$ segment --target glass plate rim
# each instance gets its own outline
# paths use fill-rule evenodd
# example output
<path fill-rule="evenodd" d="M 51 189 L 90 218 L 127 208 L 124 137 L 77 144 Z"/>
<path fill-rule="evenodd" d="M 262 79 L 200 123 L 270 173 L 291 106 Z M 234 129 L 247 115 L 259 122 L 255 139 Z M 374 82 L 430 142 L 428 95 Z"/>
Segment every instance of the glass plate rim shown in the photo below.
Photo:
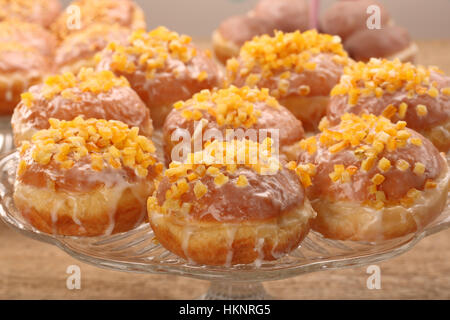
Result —
<path fill-rule="evenodd" d="M 152 263 L 145 263 L 100 257 L 87 254 L 73 248 L 67 240 L 73 240 L 78 238 L 72 237 L 56 236 L 40 232 L 29 225 L 28 226 L 14 217 L 6 208 L 4 202 L 5 193 L 3 181 L 0 181 L 0 218 L 11 228 L 32 239 L 56 246 L 71 256 L 81 261 L 98 267 L 120 271 L 140 273 L 165 274 L 177 275 L 212 281 L 216 280 L 221 281 L 227 280 L 239 282 L 278 280 L 312 272 L 345 268 L 349 268 L 371 264 L 389 259 L 406 252 L 412 248 L 425 237 L 434 234 L 450 227 L 449 203 L 441 215 L 432 223 L 424 229 L 401 238 L 405 239 L 396 246 L 376 253 L 359 256 L 342 258 L 338 257 L 330 257 L 320 261 L 311 261 L 296 265 L 277 268 L 269 268 L 239 269 L 223 267 L 220 269 L 206 266 L 187 263 L 180 265 L 176 265 Z M 0 173 L 5 173 L 5 164 L 17 155 L 17 151 L 12 151 L 0 158 Z M 143 224 L 134 229 L 121 234 L 116 234 L 109 237 L 126 237 L 143 229 L 148 228 L 147 224 Z M 370 244 L 376 246 L 381 244 Z"/>

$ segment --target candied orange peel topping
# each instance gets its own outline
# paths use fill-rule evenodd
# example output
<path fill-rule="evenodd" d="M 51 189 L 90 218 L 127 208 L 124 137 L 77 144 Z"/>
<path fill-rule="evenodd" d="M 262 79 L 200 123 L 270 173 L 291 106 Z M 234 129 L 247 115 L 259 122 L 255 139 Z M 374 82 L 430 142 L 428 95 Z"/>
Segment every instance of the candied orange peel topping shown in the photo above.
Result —
<path fill-rule="evenodd" d="M 310 30 L 302 33 L 298 31 L 290 33 L 284 33 L 281 31 L 276 31 L 274 36 L 265 35 L 254 37 L 253 40 L 246 42 L 241 49 L 240 54 L 240 60 L 233 58 L 227 62 L 227 70 L 231 78 L 236 77 L 238 72 L 250 82 L 256 82 L 255 74 L 252 74 L 252 70 L 259 69 L 263 78 L 270 78 L 273 74 L 282 70 L 294 70 L 299 73 L 305 70 L 315 70 L 316 64 L 310 59 L 315 55 L 321 53 L 330 53 L 335 55 L 342 64 L 347 64 L 347 54 L 343 48 L 339 37 L 326 34 L 321 34 L 314 30 Z M 286 79 L 290 77 L 286 74 L 284 78 Z"/>
<path fill-rule="evenodd" d="M 295 171 L 299 178 L 303 186 L 306 188 L 312 185 L 312 178 L 316 173 L 316 167 L 315 165 L 310 163 L 306 164 L 298 164 L 294 161 L 291 161 L 285 166 L 289 169 Z"/>
<path fill-rule="evenodd" d="M 201 179 L 205 177 L 212 178 L 215 186 L 219 188 L 228 183 L 235 183 L 236 187 L 243 188 L 249 185 L 247 177 L 242 174 L 235 176 L 233 175 L 239 167 L 243 167 L 248 168 L 262 175 L 273 174 L 282 168 L 278 158 L 272 155 L 272 142 L 270 138 L 266 138 L 261 144 L 248 140 L 236 140 L 221 142 L 217 140 L 207 143 L 202 151 L 194 153 L 190 153 L 184 162 L 178 162 L 174 161 L 170 164 L 168 169 L 164 172 L 164 176 L 168 178 L 171 184 L 170 188 L 165 195 L 165 200 L 162 206 L 159 206 L 155 196 L 150 197 L 147 203 L 149 211 L 154 210 L 165 213 L 169 210 L 180 210 L 189 212 L 190 208 L 192 204 L 182 201 L 181 197 L 192 189 L 196 199 L 200 199 L 209 192 L 207 185 Z"/>
<path fill-rule="evenodd" d="M 255 103 L 262 102 L 277 109 L 280 105 L 276 99 L 269 95 L 268 89 L 251 89 L 247 87 L 238 88 L 233 85 L 225 89 L 215 90 L 203 90 L 199 93 L 195 94 L 191 99 L 184 102 L 181 101 L 174 104 L 174 108 L 182 111 L 182 116 L 189 120 L 198 120 L 202 118 L 202 111 L 206 112 L 213 116 L 220 126 L 230 126 L 236 128 L 242 126 L 248 128 L 255 124 L 261 112 L 253 107 Z M 187 106 L 192 106 L 194 110 L 184 109 Z"/>
<path fill-rule="evenodd" d="M 411 132 L 405 128 L 407 123 L 400 121 L 395 124 L 385 117 L 365 114 L 361 116 L 346 113 L 341 118 L 341 122 L 338 126 L 330 128 L 324 122 L 320 127 L 321 134 L 302 140 L 299 144 L 300 148 L 311 155 L 316 153 L 319 146 L 327 148 L 328 153 L 351 152 L 360 163 L 360 168 L 353 166 L 346 168 L 341 164 L 335 164 L 334 171 L 329 174 L 330 179 L 336 183 L 342 183 L 351 182 L 352 175 L 359 171 L 366 173 L 373 169 L 377 170 L 371 177 L 372 184 L 369 188 L 369 193 L 373 198 L 370 204 L 378 208 L 382 208 L 386 202 L 386 197 L 378 188 L 385 180 L 384 173 L 395 169 L 403 172 L 409 170 L 418 175 L 423 175 L 426 170 L 425 165 L 419 162 L 410 164 L 407 160 L 399 159 L 394 163 L 380 155 L 385 151 L 391 152 L 407 146 L 421 147 L 422 143 L 421 138 L 413 138 Z M 433 185 L 431 180 L 428 186 Z"/>
<path fill-rule="evenodd" d="M 188 178 L 191 174 L 195 174 L 195 178 L 189 180 L 195 180 L 201 178 L 206 174 L 215 177 L 221 176 L 221 168 L 228 173 L 232 174 L 240 167 L 247 167 L 262 175 L 276 173 L 281 167 L 279 160 L 272 154 L 273 150 L 272 139 L 266 138 L 261 144 L 247 139 L 227 141 L 220 142 L 216 140 L 212 142 L 207 142 L 203 150 L 194 153 L 190 153 L 184 163 L 173 161 L 165 172 L 165 176 L 176 180 L 180 178 Z"/>
<path fill-rule="evenodd" d="M 117 169 L 124 167 L 132 168 L 139 177 L 147 177 L 149 166 L 154 166 L 157 172 L 162 172 L 162 164 L 158 163 L 154 155 L 155 147 L 152 141 L 145 137 L 140 135 L 137 127 L 130 128 L 125 124 L 119 121 L 109 121 L 101 119 L 91 119 L 85 120 L 80 116 L 71 121 L 49 119 L 50 128 L 46 130 L 41 130 L 33 135 L 31 142 L 24 142 L 20 150 L 23 155 L 30 148 L 32 160 L 41 165 L 46 165 L 53 161 L 63 169 L 71 169 L 81 158 L 89 157 L 92 170 L 101 171 L 107 167 Z"/>
<path fill-rule="evenodd" d="M 49 100 L 59 94 L 68 99 L 75 99 L 78 97 L 73 94 L 73 89 L 77 88 L 84 92 L 91 92 L 97 94 L 103 92 L 107 92 L 115 87 L 129 87 L 129 82 L 123 77 L 117 77 L 110 71 L 95 71 L 91 68 L 82 68 L 78 74 L 76 75 L 70 72 L 62 74 L 49 76 L 45 79 L 42 93 L 45 99 Z M 34 97 L 32 93 L 28 92 L 21 95 L 22 101 L 26 106 L 31 106 Z"/>
<path fill-rule="evenodd" d="M 430 72 L 435 72 L 442 73 L 442 71 L 435 67 L 416 66 L 408 62 L 403 64 L 398 58 L 392 61 L 384 59 L 379 59 L 373 58 L 367 63 L 359 62 L 348 66 L 344 68 L 344 74 L 341 78 L 340 83 L 335 86 L 331 92 L 331 96 L 342 95 L 348 95 L 348 101 L 349 105 L 355 105 L 361 96 L 373 96 L 380 97 L 387 93 L 393 93 L 399 90 L 405 90 L 410 98 L 419 95 L 428 95 L 436 99 L 440 94 L 435 84 L 430 79 Z M 407 108 L 407 105 L 400 105 L 400 118 L 403 118 Z"/>
<path fill-rule="evenodd" d="M 191 45 L 192 38 L 186 35 L 180 35 L 161 26 L 148 32 L 144 30 L 137 30 L 129 37 L 129 45 L 124 46 L 113 42 L 108 45 L 108 50 L 113 52 L 111 67 L 114 70 L 126 73 L 132 73 L 140 66 L 144 66 L 147 78 L 153 78 L 157 70 L 164 67 L 168 58 L 171 57 L 186 63 L 197 55 L 197 49 Z M 202 81 L 206 79 L 208 75 L 201 71 L 198 77 L 198 81 Z"/>

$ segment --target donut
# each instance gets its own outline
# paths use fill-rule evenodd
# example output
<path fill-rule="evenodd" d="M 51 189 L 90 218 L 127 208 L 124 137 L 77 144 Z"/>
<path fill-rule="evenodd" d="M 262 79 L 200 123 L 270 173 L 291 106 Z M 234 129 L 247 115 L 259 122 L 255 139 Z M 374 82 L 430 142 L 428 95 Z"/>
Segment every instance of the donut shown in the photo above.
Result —
<path fill-rule="evenodd" d="M 43 77 L 51 71 L 51 67 L 48 58 L 44 56 L 36 49 L 30 46 L 25 45 L 20 42 L 2 42 L 0 45 L 0 115 L 8 115 L 12 113 L 14 108 L 20 100 L 20 95 L 29 88 L 28 87 L 41 81 Z"/>
<path fill-rule="evenodd" d="M 352 34 L 359 31 L 368 29 L 367 24 L 369 16 L 367 12 L 368 7 L 374 5 L 380 7 L 380 27 L 383 28 L 393 23 L 390 14 L 382 4 L 377 1 L 371 0 L 360 0 L 356 1 L 335 1 L 324 13 L 320 19 L 320 31 L 328 34 L 337 35 L 345 42 Z"/>
<path fill-rule="evenodd" d="M 308 233 L 310 221 L 316 216 L 304 194 L 304 188 L 295 171 L 288 169 L 270 154 L 271 144 L 269 137 L 261 145 L 250 140 L 215 141 L 207 145 L 203 150 L 189 155 L 185 162 L 172 162 L 166 171 L 154 194 L 148 198 L 147 207 L 150 223 L 157 239 L 165 248 L 190 262 L 208 265 L 260 264 L 263 260 L 275 260 L 295 249 Z"/>
<path fill-rule="evenodd" d="M 376 1 L 370 0 L 358 0 L 356 1 L 342 0 L 336 2 L 326 10 L 320 22 L 320 28 L 322 32 L 340 36 L 343 41 L 344 47 L 351 57 L 358 61 L 367 61 L 371 58 L 384 58 L 391 59 L 398 58 L 402 61 L 406 62 L 408 61 L 413 62 L 418 52 L 418 47 L 411 39 L 408 31 L 404 28 L 396 26 L 389 13 L 383 5 Z M 367 10 L 370 6 L 377 6 L 380 10 L 380 28 L 370 29 L 368 25 L 370 16 Z"/>
<path fill-rule="evenodd" d="M 275 30 L 290 32 L 297 30 L 304 31 L 309 29 L 309 10 L 307 1 L 303 0 L 260 0 L 257 4 L 254 9 L 248 12 L 244 15 L 233 16 L 225 19 L 213 33 L 212 40 L 215 54 L 219 61 L 225 64 L 227 60 L 233 57 L 238 56 L 240 47 L 247 41 L 251 40 L 253 37 L 268 34 L 272 35 Z"/>
<path fill-rule="evenodd" d="M 338 83 L 344 68 L 350 61 L 338 37 L 317 33 L 314 29 L 303 33 L 298 31 L 291 33 L 276 32 L 273 37 L 266 35 L 256 37 L 242 46 L 238 57 L 228 60 L 226 83 L 235 85 L 239 87 L 246 85 L 253 87 L 268 88 L 271 95 L 278 99 L 279 103 L 288 108 L 297 118 L 301 120 L 306 131 L 315 131 L 321 118 L 325 115 L 331 89 Z"/>
<path fill-rule="evenodd" d="M 128 231 L 141 223 L 146 216 L 146 201 L 155 188 L 155 181 L 161 177 L 162 164 L 158 163 L 154 155 L 155 148 L 150 139 L 140 135 L 137 127 L 130 128 L 122 122 L 93 119 L 84 120 L 81 116 L 70 121 L 49 119 L 50 128 L 36 132 L 31 141 L 24 142 L 21 147 L 14 189 L 14 204 L 26 221 L 42 232 L 56 235 L 75 236 L 91 236 L 108 235 Z"/>
<path fill-rule="evenodd" d="M 303 152 L 299 155 L 298 166 L 310 166 L 314 168 L 310 186 L 305 190 L 318 217 L 312 222 L 312 228 L 327 238 L 343 240 L 378 242 L 403 236 L 421 230 L 438 216 L 445 207 L 448 195 L 450 175 L 446 159 L 434 146 L 430 141 L 415 131 L 406 127 L 406 121 L 400 121 L 395 124 L 382 116 L 344 114 L 339 125 L 331 126 L 325 121 L 321 123 L 321 133 L 300 142 Z"/>
<path fill-rule="evenodd" d="M 66 73 L 47 77 L 42 84 L 35 85 L 21 95 L 21 100 L 15 109 L 11 121 L 15 142 L 18 147 L 22 141 L 29 141 L 37 131 L 49 128 L 49 119 L 54 118 L 60 120 L 71 120 L 80 115 L 90 118 L 95 118 L 120 121 L 131 127 L 138 127 L 142 135 L 150 137 L 153 130 L 152 123 L 148 109 L 136 93 L 131 89 L 127 80 L 122 77 L 116 77 L 111 71 L 102 71 L 98 72 L 88 68 L 80 71 L 76 76 L 71 73 Z"/>
<path fill-rule="evenodd" d="M 377 115 L 383 115 L 395 122 L 401 120 L 406 121 L 408 127 L 417 131 L 431 140 L 440 151 L 447 152 L 450 148 L 450 78 L 437 68 L 431 67 L 416 66 L 410 63 L 402 63 L 397 59 L 393 61 L 376 59 L 372 58 L 368 63 L 359 62 L 345 69 L 344 74 L 339 83 L 333 88 L 327 112 L 328 119 L 331 124 L 337 124 L 343 114 L 348 113 L 360 114 L 365 113 L 371 113 Z"/>
<path fill-rule="evenodd" d="M 213 47 L 215 55 L 221 63 L 226 64 L 226 61 L 231 58 L 239 55 L 240 48 L 245 42 L 251 40 L 255 35 L 269 34 L 273 33 L 274 27 L 270 22 L 260 17 L 247 15 L 232 16 L 224 20 L 220 25 L 218 29 L 213 32 L 212 39 Z"/>
<path fill-rule="evenodd" d="M 109 70 L 128 79 L 132 88 L 136 91 L 147 106 L 151 111 L 155 127 L 160 128 L 175 102 L 188 99 L 194 94 L 204 89 L 211 89 L 218 86 L 220 82 L 219 70 L 208 52 L 197 49 L 192 43 L 190 37 L 173 32 L 164 27 L 159 27 L 148 32 L 141 30 L 134 32 L 130 37 L 127 45 L 122 45 L 112 42 L 98 57 L 98 70 Z"/>
<path fill-rule="evenodd" d="M 4 43 L 13 42 L 20 43 L 34 48 L 44 56 L 49 58 L 53 58 L 57 45 L 56 39 L 52 33 L 46 29 L 34 23 L 25 22 L 18 20 L 10 20 L 0 21 L 0 42 Z"/>
<path fill-rule="evenodd" d="M 118 24 L 131 30 L 144 29 L 146 28 L 145 16 L 143 11 L 134 1 L 128 0 L 124 1 L 120 0 L 76 0 L 71 2 L 68 8 L 79 8 L 79 21 L 77 21 L 76 11 L 67 10 L 58 17 L 51 26 L 51 29 L 61 41 L 71 34 L 76 33 L 95 23 L 100 23 L 110 25 Z"/>
<path fill-rule="evenodd" d="M 196 146 L 196 139 L 200 138 L 200 146 L 212 137 L 208 137 L 208 132 L 219 140 L 229 140 L 246 138 L 255 141 L 262 141 L 266 137 L 270 137 L 279 149 L 281 155 L 285 155 L 289 159 L 297 159 L 298 143 L 304 136 L 302 124 L 292 113 L 278 103 L 276 99 L 270 96 L 267 89 L 251 89 L 247 87 L 239 88 L 232 86 L 225 89 L 211 91 L 204 90 L 194 95 L 192 99 L 175 103 L 174 108 L 167 117 L 163 129 L 164 145 L 166 159 L 179 161 L 184 158 L 179 154 L 186 145 L 191 152 Z M 189 138 L 187 146 L 186 141 L 178 142 L 183 133 Z M 173 150 L 175 154 L 176 159 L 171 155 Z M 188 151 L 183 156 L 187 156 Z"/>
<path fill-rule="evenodd" d="M 0 0 L 0 21 L 11 19 L 15 19 L 27 22 L 38 24 L 45 28 L 49 28 L 52 22 L 57 18 L 61 11 L 62 7 L 59 0 Z"/>
<path fill-rule="evenodd" d="M 67 72 L 78 73 L 82 67 L 90 67 L 94 68 L 96 66 L 95 57 L 96 54 L 104 49 L 112 41 L 122 44 L 126 43 L 131 33 L 130 29 L 116 24 L 114 25 L 95 23 L 76 33 L 71 34 L 65 38 L 59 46 L 56 52 L 54 61 L 57 69 L 62 73 Z"/>
<path fill-rule="evenodd" d="M 356 32 L 347 38 L 347 39 L 344 43 L 344 47 L 351 57 L 356 60 L 366 62 L 372 58 L 385 58 L 389 60 L 393 60 L 397 58 L 404 62 L 414 62 L 418 49 L 417 45 L 411 41 L 410 35 L 406 29 L 398 26 L 392 25 L 394 26 L 386 26 L 381 29 L 370 30 L 366 29 Z"/>
<path fill-rule="evenodd" d="M 306 31 L 309 27 L 309 1 L 303 0 L 260 0 L 256 5 L 254 9 L 250 11 L 249 15 L 252 15 L 263 18 L 268 21 L 274 26 L 276 30 L 285 31 L 283 32 Z"/>

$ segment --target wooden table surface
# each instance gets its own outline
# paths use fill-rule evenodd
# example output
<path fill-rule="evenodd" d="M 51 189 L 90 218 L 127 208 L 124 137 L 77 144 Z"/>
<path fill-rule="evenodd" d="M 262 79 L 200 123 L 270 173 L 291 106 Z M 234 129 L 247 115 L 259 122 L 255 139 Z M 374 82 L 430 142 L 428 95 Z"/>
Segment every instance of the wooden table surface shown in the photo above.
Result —
<path fill-rule="evenodd" d="M 79 262 L 56 247 L 35 241 L 20 235 L 0 223 L 0 299 L 194 299 L 207 289 L 208 282 L 176 276 L 162 275 L 149 275 L 125 273 L 101 269 Z M 366 267 L 350 269 L 317 272 L 284 280 L 265 283 L 267 291 L 274 297 L 284 299 L 450 299 L 450 230 L 446 230 L 422 240 L 418 245 L 408 252 L 396 258 L 378 264 L 381 269 L 381 290 L 368 290 L 366 284 L 367 278 Z M 437 65 L 450 75 L 450 41 L 423 41 L 419 43 L 420 51 L 419 63 Z M 71 265 L 78 265 L 81 269 L 81 290 L 67 290 L 66 285 L 66 268 Z"/>

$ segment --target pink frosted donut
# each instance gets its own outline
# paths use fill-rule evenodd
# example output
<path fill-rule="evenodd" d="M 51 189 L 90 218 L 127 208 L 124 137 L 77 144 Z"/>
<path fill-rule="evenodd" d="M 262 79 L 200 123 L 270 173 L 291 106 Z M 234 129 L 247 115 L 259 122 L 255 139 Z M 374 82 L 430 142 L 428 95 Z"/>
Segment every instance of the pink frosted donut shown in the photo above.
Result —
<path fill-rule="evenodd" d="M 346 240 L 380 241 L 402 236 L 422 229 L 439 215 L 446 206 L 450 177 L 446 159 L 434 146 L 431 142 L 418 133 L 406 127 L 406 123 L 402 121 L 395 124 L 383 117 L 365 114 L 360 117 L 353 114 L 344 114 L 339 125 L 328 127 L 324 121 L 321 127 L 322 132 L 301 142 L 303 152 L 299 158 L 299 167 L 311 166 L 315 169 L 310 186 L 307 190 L 307 195 L 318 215 L 313 222 L 313 228 L 328 238 Z"/>
<path fill-rule="evenodd" d="M 98 70 L 109 70 L 128 79 L 131 86 L 139 95 L 151 112 L 155 127 L 161 127 L 174 102 L 187 99 L 203 89 L 211 89 L 218 86 L 220 82 L 220 76 L 219 71 L 213 59 L 205 52 L 196 48 L 192 43 L 190 37 L 170 31 L 164 27 L 159 27 L 149 32 L 141 31 L 134 32 L 126 45 L 111 43 L 102 53 L 99 57 Z"/>
<path fill-rule="evenodd" d="M 139 127 L 142 135 L 151 137 L 153 129 L 152 123 L 148 109 L 139 97 L 130 87 L 128 81 L 124 78 L 117 77 L 109 71 L 96 72 L 91 69 L 82 69 L 76 76 L 70 73 L 47 77 L 43 83 L 30 88 L 28 92 L 24 93 L 20 102 L 16 107 L 11 121 L 16 145 L 20 145 L 22 141 L 31 139 L 38 130 L 49 128 L 48 120 L 52 118 L 63 120 L 71 120 L 80 115 L 90 118 L 94 118 L 110 120 L 119 120 L 131 127 Z"/>
<path fill-rule="evenodd" d="M 421 66 L 415 66 L 410 63 L 402 63 L 398 60 L 390 61 L 386 60 L 372 59 L 366 64 L 358 63 L 346 69 L 340 83 L 332 90 L 330 103 L 328 107 L 328 119 L 333 124 L 337 124 L 343 114 L 350 112 L 356 114 L 371 113 L 377 115 L 383 115 L 395 122 L 401 120 L 406 121 L 408 126 L 430 139 L 440 151 L 447 152 L 450 148 L 450 78 L 441 71 L 433 67 L 426 68 Z"/>
<path fill-rule="evenodd" d="M 298 32 L 288 33 L 278 32 L 272 37 L 265 35 L 254 39 L 244 44 L 237 58 L 230 59 L 227 63 L 227 82 L 239 87 L 244 86 L 268 88 L 271 95 L 278 99 L 281 105 L 285 106 L 300 120 L 307 131 L 315 131 L 320 120 L 325 115 L 331 89 L 338 83 L 343 71 L 344 67 L 350 63 L 347 54 L 344 50 L 338 37 L 317 33 L 314 29 L 303 33 Z"/>
<path fill-rule="evenodd" d="M 216 140 L 203 150 L 189 156 L 185 163 L 173 162 L 165 172 L 156 192 L 147 202 L 150 223 L 158 241 L 167 249 L 187 260 L 206 265 L 224 265 L 260 263 L 264 260 L 275 260 L 295 249 L 308 233 L 311 220 L 315 215 L 305 195 L 303 186 L 293 170 L 285 168 L 276 158 L 266 155 L 256 142 L 245 140 L 222 142 Z M 255 157 L 251 156 L 250 148 L 256 151 Z M 227 159 L 226 165 L 223 159 Z"/>

